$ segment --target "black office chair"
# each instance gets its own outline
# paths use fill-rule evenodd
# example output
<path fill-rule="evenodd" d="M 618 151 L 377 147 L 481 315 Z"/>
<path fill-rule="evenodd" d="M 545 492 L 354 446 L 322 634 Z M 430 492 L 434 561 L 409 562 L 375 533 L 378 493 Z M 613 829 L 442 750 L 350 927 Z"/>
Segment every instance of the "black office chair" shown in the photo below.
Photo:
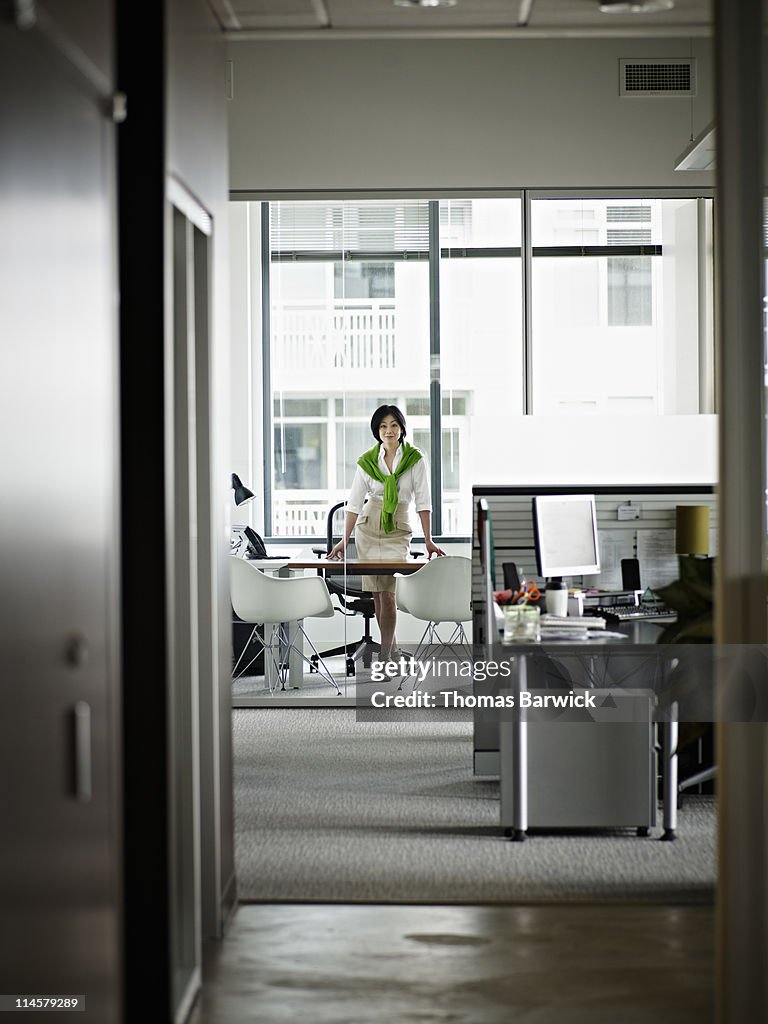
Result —
<path fill-rule="evenodd" d="M 374 601 L 371 593 L 362 589 L 362 577 L 349 575 L 335 577 L 328 574 L 326 581 L 330 593 L 338 602 L 337 610 L 346 616 L 359 615 L 363 617 L 363 635 L 359 641 L 346 643 L 332 649 L 320 652 L 320 656 L 324 658 L 343 655 L 346 660 L 346 676 L 355 675 L 355 663 L 362 659 L 364 667 L 370 667 L 374 654 L 380 651 L 380 646 L 371 636 L 371 622 L 375 615 Z M 330 509 L 327 518 L 326 548 L 314 547 L 313 551 L 320 558 L 330 552 L 334 545 L 343 535 L 343 523 L 345 502 L 339 502 Z M 310 659 L 311 672 L 317 670 L 317 657 L 313 655 Z M 354 557 L 354 542 L 350 542 L 350 555 Z"/>

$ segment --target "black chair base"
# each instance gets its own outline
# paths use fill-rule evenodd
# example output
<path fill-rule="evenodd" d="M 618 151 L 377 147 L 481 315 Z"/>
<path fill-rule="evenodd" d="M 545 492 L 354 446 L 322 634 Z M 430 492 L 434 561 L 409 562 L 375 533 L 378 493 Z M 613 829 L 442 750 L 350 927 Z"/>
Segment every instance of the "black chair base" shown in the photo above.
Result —
<path fill-rule="evenodd" d="M 320 652 L 323 658 L 338 656 L 344 656 L 346 660 L 346 676 L 355 676 L 355 663 L 362 660 L 364 668 L 370 668 L 375 653 L 380 653 L 380 644 L 374 640 L 367 631 L 364 636 L 356 643 L 350 643 Z M 310 672 L 317 671 L 317 657 L 313 655 L 310 659 Z"/>

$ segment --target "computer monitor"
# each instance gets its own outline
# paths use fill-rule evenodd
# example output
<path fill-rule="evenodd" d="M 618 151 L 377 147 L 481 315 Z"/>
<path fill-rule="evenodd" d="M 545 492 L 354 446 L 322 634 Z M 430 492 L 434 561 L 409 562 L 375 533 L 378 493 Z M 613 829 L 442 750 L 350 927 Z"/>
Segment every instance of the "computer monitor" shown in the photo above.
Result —
<path fill-rule="evenodd" d="M 567 576 L 596 574 L 600 573 L 600 564 L 595 495 L 564 494 L 560 495 L 538 495 L 533 498 L 533 512 L 535 545 L 538 571 L 541 577 L 557 579 Z"/>

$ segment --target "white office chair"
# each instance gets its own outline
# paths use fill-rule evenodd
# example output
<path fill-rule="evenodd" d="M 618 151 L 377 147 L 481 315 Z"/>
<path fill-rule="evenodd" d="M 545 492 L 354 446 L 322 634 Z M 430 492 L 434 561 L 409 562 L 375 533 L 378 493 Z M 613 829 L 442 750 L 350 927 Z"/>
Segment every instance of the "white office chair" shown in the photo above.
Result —
<path fill-rule="evenodd" d="M 461 654 L 467 655 L 469 647 L 463 623 L 471 620 L 471 560 L 465 557 L 447 556 L 435 558 L 412 575 L 396 574 L 396 600 L 398 609 L 428 623 L 414 653 L 415 661 L 436 644 L 438 649 L 429 651 L 431 657 L 437 657 L 446 651 L 456 654 L 459 646 L 465 647 Z M 446 641 L 441 638 L 437 627 L 442 623 L 454 623 L 454 630 Z"/>
<path fill-rule="evenodd" d="M 296 622 L 298 630 L 317 656 L 317 670 L 322 672 L 340 696 L 341 690 L 301 625 L 300 620 L 309 617 L 333 617 L 334 609 L 324 580 L 320 576 L 279 578 L 267 575 L 240 557 L 232 556 L 230 560 L 231 599 L 234 611 L 243 621 L 255 624 L 253 630 L 233 670 L 233 679 L 238 677 L 238 667 L 253 640 L 260 644 L 257 653 L 239 673 L 243 674 L 263 650 L 266 670 L 266 657 L 271 658 L 275 671 L 274 680 L 281 679 L 281 690 L 285 690 L 288 655 L 292 647 L 309 666 L 303 647 L 292 644 L 284 627 L 285 623 Z M 262 623 L 264 629 L 264 640 L 258 636 L 256 627 Z"/>

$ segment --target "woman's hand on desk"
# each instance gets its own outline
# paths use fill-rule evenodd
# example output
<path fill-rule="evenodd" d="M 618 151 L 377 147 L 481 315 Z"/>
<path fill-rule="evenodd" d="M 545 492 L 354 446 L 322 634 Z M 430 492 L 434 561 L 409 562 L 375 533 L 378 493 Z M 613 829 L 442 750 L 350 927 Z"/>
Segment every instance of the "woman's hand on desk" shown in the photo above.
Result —
<path fill-rule="evenodd" d="M 425 544 L 429 560 L 433 555 L 440 556 L 445 556 L 446 552 L 431 541 L 427 541 Z"/>
<path fill-rule="evenodd" d="M 328 560 L 340 560 L 344 558 L 346 550 L 346 542 L 343 540 L 337 543 L 326 556 Z"/>

